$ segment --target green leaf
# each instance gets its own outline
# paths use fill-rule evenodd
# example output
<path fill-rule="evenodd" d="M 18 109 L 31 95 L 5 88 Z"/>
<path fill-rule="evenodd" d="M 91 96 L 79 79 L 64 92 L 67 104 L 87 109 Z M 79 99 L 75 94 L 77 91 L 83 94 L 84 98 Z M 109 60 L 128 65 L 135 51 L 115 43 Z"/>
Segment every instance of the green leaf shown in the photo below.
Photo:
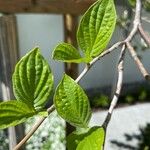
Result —
<path fill-rule="evenodd" d="M 116 12 L 113 0 L 99 0 L 90 7 L 82 18 L 81 20 L 77 34 L 78 43 L 81 48 L 86 56 L 86 58 L 92 57 L 92 58 L 97 56 L 101 53 L 103 52 L 107 45 L 110 40 L 115 28 L 116 20 Z"/>
<path fill-rule="evenodd" d="M 135 7 L 136 3 L 136 0 L 128 0 L 129 4 L 133 7 Z"/>
<path fill-rule="evenodd" d="M 67 138 L 67 146 L 68 150 L 103 150 L 103 146 L 105 137 L 105 132 L 103 128 L 99 127 L 93 127 L 89 129 L 88 132 L 82 133 L 78 133 L 74 132 L 70 134 Z"/>
<path fill-rule="evenodd" d="M 87 125 L 91 116 L 91 112 L 90 105 L 88 99 L 88 98 L 85 93 L 82 89 L 73 79 L 66 75 L 65 74 L 62 80 L 58 86 L 55 92 L 54 101 L 55 106 L 57 111 L 59 115 L 71 124 L 78 127 L 87 127 Z"/>
<path fill-rule="evenodd" d="M 34 49 L 23 57 L 17 64 L 13 76 L 13 88 L 16 99 L 25 103 L 28 105 L 33 106 L 37 110 L 41 110 L 45 105 L 45 104 L 49 99 L 50 95 L 53 85 L 53 76 L 48 64 L 44 58 L 42 56 L 38 48 L 36 48 Z"/>
<path fill-rule="evenodd" d="M 10 100 L 12 101 L 2 102 L 0 104 L 0 129 L 6 128 L 12 126 L 14 126 L 21 123 L 25 121 L 29 118 L 35 115 L 36 114 L 37 114 L 36 110 L 32 107 L 30 107 L 26 104 L 22 102 L 14 100 Z"/>
<path fill-rule="evenodd" d="M 79 63 L 84 62 L 84 60 L 79 53 L 77 49 L 70 44 L 66 43 L 59 43 L 61 44 L 57 45 L 53 52 L 53 59 L 65 62 Z"/>
<path fill-rule="evenodd" d="M 80 142 L 77 147 L 77 150 L 103 150 L 103 146 L 105 137 L 104 129 L 102 128 L 97 128 L 96 130 L 91 132 L 91 134 L 87 136 L 81 141 Z"/>
<path fill-rule="evenodd" d="M 147 0 L 143 1 L 144 8 L 148 11 L 150 11 L 150 0 Z"/>
<path fill-rule="evenodd" d="M 67 147 L 67 150 L 76 150 L 77 147 L 80 142 L 81 141 L 85 138 L 84 137 L 88 136 L 89 133 L 90 135 L 90 129 L 93 130 L 90 128 L 81 128 L 85 131 L 81 131 L 81 132 L 77 130 L 73 132 L 69 135 L 68 135 L 66 139 L 67 143 L 66 142 L 67 146 L 66 144 Z"/>

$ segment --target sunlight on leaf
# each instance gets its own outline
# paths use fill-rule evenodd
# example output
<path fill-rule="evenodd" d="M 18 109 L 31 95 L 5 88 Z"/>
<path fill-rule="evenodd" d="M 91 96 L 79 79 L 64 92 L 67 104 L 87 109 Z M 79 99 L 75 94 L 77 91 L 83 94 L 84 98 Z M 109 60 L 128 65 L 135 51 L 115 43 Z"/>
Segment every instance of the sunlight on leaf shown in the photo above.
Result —
<path fill-rule="evenodd" d="M 103 150 L 103 146 L 105 137 L 105 132 L 103 128 L 101 127 L 91 127 L 93 128 L 89 128 L 89 130 L 87 132 L 83 133 L 74 132 L 70 134 L 67 138 L 67 146 L 68 150 Z"/>
<path fill-rule="evenodd" d="M 62 80 L 58 86 L 55 92 L 54 101 L 55 106 L 57 111 L 59 115 L 71 124 L 75 126 L 83 127 L 87 127 L 89 120 L 91 116 L 91 110 L 88 98 L 83 90 L 72 78 L 65 74 Z"/>
<path fill-rule="evenodd" d="M 54 60 L 58 60 L 63 62 L 67 62 L 78 63 L 84 62 L 84 60 L 79 53 L 77 49 L 70 44 L 64 43 L 60 43 L 62 44 L 57 45 L 53 52 L 53 56 L 52 56 Z"/>
<path fill-rule="evenodd" d="M 25 121 L 29 118 L 35 115 L 36 114 L 37 114 L 36 110 L 32 107 L 30 107 L 24 103 L 20 101 L 12 100 L 11 101 L 3 102 L 0 103 L 0 129 L 6 128 L 12 126 L 14 126 L 21 123 Z"/>
<path fill-rule="evenodd" d="M 90 7 L 82 18 L 81 20 L 77 34 L 78 43 L 87 58 L 92 57 L 92 58 L 97 56 L 101 53 L 103 52 L 110 40 L 115 28 L 116 22 L 116 12 L 113 0 L 99 0 Z"/>
<path fill-rule="evenodd" d="M 13 88 L 16 99 L 25 103 L 31 106 L 35 106 L 33 107 L 37 110 L 41 110 L 44 107 L 46 102 L 49 100 L 51 92 L 53 85 L 53 76 L 51 71 L 49 67 L 49 65 L 40 53 L 39 49 L 37 47 L 30 52 L 25 55 L 17 64 L 15 68 L 15 71 L 13 75 Z"/>

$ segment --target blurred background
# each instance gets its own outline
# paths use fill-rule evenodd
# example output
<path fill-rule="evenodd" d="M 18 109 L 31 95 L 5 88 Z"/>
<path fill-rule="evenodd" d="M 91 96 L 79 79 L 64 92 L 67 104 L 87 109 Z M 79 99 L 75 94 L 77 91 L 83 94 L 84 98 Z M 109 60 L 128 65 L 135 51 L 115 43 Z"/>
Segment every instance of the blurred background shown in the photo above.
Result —
<path fill-rule="evenodd" d="M 0 100 L 14 99 L 12 91 L 11 78 L 14 68 L 14 66 L 18 59 L 24 55 L 36 46 L 40 47 L 42 54 L 50 64 L 55 77 L 55 87 L 59 82 L 64 72 L 66 72 L 75 79 L 83 69 L 84 63 L 78 66 L 74 64 L 65 64 L 52 60 L 52 52 L 56 45 L 61 42 L 64 41 L 71 43 L 77 47 L 76 36 L 77 27 L 82 14 L 95 0 L 80 0 L 76 1 L 54 0 L 22 0 L 22 3 L 18 0 L 12 0 L 4 1 L 0 0 L 0 10 L 1 14 L 0 19 Z M 126 149 L 133 150 L 150 150 L 150 84 L 145 81 L 137 68 L 135 63 L 128 53 L 126 55 L 124 77 L 124 83 L 122 92 L 118 106 L 115 111 L 107 131 L 106 150 L 122 150 Z M 115 88 L 115 83 L 117 75 L 116 68 L 120 49 L 116 49 L 115 51 L 103 58 L 93 66 L 86 76 L 82 80 L 80 84 L 85 90 L 88 95 L 94 112 L 91 120 L 90 125 L 101 125 L 106 115 L 109 104 Z M 66 124 L 54 111 L 34 135 L 27 143 L 24 149 L 31 150 L 65 150 Z M 134 16 L 134 9 L 128 1 L 120 0 L 115 0 L 118 17 L 116 29 L 111 41 L 108 47 L 114 43 L 123 39 L 128 35 L 132 26 L 132 20 Z M 29 119 L 28 122 L 20 126 L 6 130 L 0 130 L 0 150 L 11 150 L 16 144 L 39 118 Z M 148 45 L 137 35 L 132 43 L 147 70 L 150 72 L 150 54 Z M 142 13 L 143 17 L 142 18 L 144 28 L 150 35 L 150 18 L 149 7 L 145 6 Z M 67 124 L 67 134 L 71 131 L 70 127 Z"/>

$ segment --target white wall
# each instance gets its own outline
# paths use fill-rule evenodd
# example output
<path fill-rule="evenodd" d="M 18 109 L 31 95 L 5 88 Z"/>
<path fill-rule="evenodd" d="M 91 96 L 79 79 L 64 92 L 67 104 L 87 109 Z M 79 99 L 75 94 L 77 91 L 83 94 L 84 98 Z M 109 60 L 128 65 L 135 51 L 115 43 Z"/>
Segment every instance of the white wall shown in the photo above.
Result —
<path fill-rule="evenodd" d="M 63 71 L 63 64 L 61 63 L 56 62 L 51 59 L 51 54 L 53 49 L 56 45 L 59 42 L 63 41 L 63 23 L 62 16 L 60 15 L 34 15 L 30 14 L 24 15 L 26 14 L 24 14 L 17 15 L 18 30 L 19 38 L 20 55 L 22 56 L 26 53 L 31 49 L 37 46 L 39 46 L 43 55 L 47 60 L 49 62 L 52 69 L 55 75 L 55 79 L 57 83 L 61 78 Z"/>
<path fill-rule="evenodd" d="M 145 128 L 147 124 L 150 120 L 149 113 L 150 115 L 150 104 L 148 103 L 144 103 L 146 104 L 139 104 L 131 106 L 118 108 L 115 109 L 113 114 L 109 125 L 107 130 L 106 137 L 105 149 L 108 150 L 127 150 L 127 149 L 122 147 L 120 148 L 115 145 L 112 145 L 111 142 L 113 140 L 131 145 L 132 146 L 137 147 L 137 140 L 131 140 L 127 141 L 124 135 L 127 134 L 131 135 L 140 134 L 140 132 L 139 128 Z M 97 126 L 102 124 L 107 114 L 107 111 L 97 111 L 93 113 L 92 116 L 90 123 L 91 126 Z"/>
<path fill-rule="evenodd" d="M 53 61 L 50 57 L 53 49 L 59 42 L 63 41 L 63 19 L 61 15 L 29 15 L 19 14 L 21 15 L 17 15 L 18 26 L 19 38 L 20 52 L 21 56 L 31 49 L 36 46 L 38 46 L 41 48 L 42 52 L 46 59 L 50 62 L 51 66 L 52 69 L 55 75 L 55 81 L 56 85 L 59 81 L 62 75 L 63 71 L 63 64 Z M 111 85 L 114 81 L 115 75 L 116 73 L 114 69 L 116 68 L 115 66 L 117 62 L 118 56 L 120 49 L 119 49 L 114 52 L 108 56 L 107 56 L 97 63 L 89 72 L 81 82 L 81 85 L 86 88 L 91 88 L 95 87 Z M 131 59 L 129 55 L 126 59 L 125 70 L 125 82 L 133 82 L 139 80 L 143 80 L 143 78 L 139 72 L 132 59 Z M 150 59 L 150 54 L 149 50 L 144 53 L 141 53 L 145 66 L 149 71 L 150 73 L 150 64 L 149 57 Z M 121 33 L 118 29 L 114 35 L 112 39 L 112 43 L 116 42 L 116 41 L 122 37 Z M 147 30 L 149 29 L 149 28 L 148 24 L 144 24 Z M 139 44 L 139 39 L 137 39 L 137 43 L 134 44 Z M 81 72 L 82 68 L 80 65 L 80 70 Z"/>

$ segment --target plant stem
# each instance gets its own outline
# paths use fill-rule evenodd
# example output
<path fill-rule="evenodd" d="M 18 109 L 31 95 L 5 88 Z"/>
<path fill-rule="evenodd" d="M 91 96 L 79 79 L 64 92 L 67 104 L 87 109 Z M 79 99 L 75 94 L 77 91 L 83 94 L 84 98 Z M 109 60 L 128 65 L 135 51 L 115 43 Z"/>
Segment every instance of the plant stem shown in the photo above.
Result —
<path fill-rule="evenodd" d="M 44 121 L 47 117 L 43 117 L 38 121 L 39 122 L 35 124 L 32 128 L 27 134 L 20 142 L 21 143 L 19 143 L 15 146 L 13 150 L 19 150 L 29 139 L 35 132 Z M 51 107 L 47 109 L 47 110 L 49 114 L 55 110 L 55 108 L 53 104 Z"/>
<path fill-rule="evenodd" d="M 94 65 L 98 60 L 101 60 L 99 59 L 110 53 L 115 49 L 117 48 L 124 43 L 124 41 L 120 41 L 116 43 L 108 49 L 106 50 L 97 57 L 93 59 L 90 63 L 90 66 Z"/>
<path fill-rule="evenodd" d="M 125 51 L 126 47 L 125 44 L 122 46 L 122 50 L 121 51 L 119 60 L 117 68 L 119 69 L 117 69 L 118 71 L 118 76 L 116 90 L 111 103 L 110 107 L 108 111 L 108 113 L 102 126 L 104 126 L 102 127 L 106 130 L 111 118 L 113 111 L 117 104 L 118 100 L 119 97 L 121 92 L 123 81 L 123 71 L 124 67 L 123 69 L 124 63 Z"/>
<path fill-rule="evenodd" d="M 91 66 L 88 64 L 86 64 L 85 68 L 83 70 L 80 75 L 79 75 L 75 81 L 77 83 L 84 77 L 89 70 Z"/>
<path fill-rule="evenodd" d="M 117 85 L 114 96 L 113 95 L 112 101 L 110 107 L 108 111 L 108 113 L 103 123 L 103 126 L 105 129 L 106 130 L 109 123 L 115 107 L 118 101 L 118 97 L 119 98 L 122 86 L 123 78 L 123 64 L 125 47 L 127 46 L 128 49 L 132 57 L 136 63 L 142 74 L 145 79 L 148 80 L 150 79 L 150 75 L 149 74 L 144 67 L 144 66 L 138 57 L 136 52 L 130 43 L 130 42 L 133 38 L 137 32 L 139 28 L 139 25 L 141 25 L 141 0 L 136 0 L 136 4 L 135 15 L 133 23 L 133 27 L 127 38 L 119 45 L 123 44 L 123 48 L 122 48 L 120 60 L 118 66 L 118 76 Z"/>
<path fill-rule="evenodd" d="M 143 76 L 146 80 L 150 80 L 150 76 L 146 69 L 144 68 L 143 64 L 138 57 L 136 52 L 132 45 L 128 42 L 126 42 L 126 45 L 132 57 L 136 63 L 139 69 Z"/>
<path fill-rule="evenodd" d="M 150 39 L 149 35 L 145 32 L 141 24 L 140 23 L 138 27 L 140 35 L 142 36 L 146 43 L 150 46 Z"/>
<path fill-rule="evenodd" d="M 92 63 L 86 64 L 86 65 L 82 72 L 81 73 L 75 81 L 77 83 L 82 79 L 94 64 L 102 57 L 103 57 L 111 52 L 121 45 L 124 42 L 117 42 L 117 43 L 112 46 L 112 47 L 107 50 L 106 50 L 97 57 L 92 61 L 90 62 Z M 20 142 L 20 143 L 17 144 L 13 150 L 19 150 L 30 138 L 35 132 L 44 121 L 47 117 L 44 117 L 40 119 L 32 128 Z M 49 114 L 55 110 L 55 108 L 53 104 L 51 107 L 47 109 L 47 110 Z"/>
<path fill-rule="evenodd" d="M 149 39 L 147 39 L 148 36 L 145 37 L 145 32 L 143 33 L 144 30 L 141 29 L 143 29 L 141 25 L 141 0 L 136 0 L 136 4 L 135 17 L 133 23 L 133 27 L 128 37 L 123 41 L 118 42 L 116 43 L 107 50 L 106 50 L 97 57 L 93 59 L 90 63 L 86 65 L 84 69 L 75 81 L 77 83 L 83 78 L 90 69 L 98 60 L 111 52 L 117 48 L 122 45 L 122 49 L 118 65 L 118 77 L 116 90 L 112 100 L 112 102 L 105 120 L 103 124 L 103 125 L 105 128 L 106 129 L 109 123 L 114 109 L 118 101 L 118 99 L 120 95 L 123 79 L 123 67 L 125 50 L 126 46 L 127 46 L 131 55 L 134 59 L 143 75 L 146 79 L 149 79 L 150 76 L 149 75 L 141 61 L 138 58 L 136 52 L 133 48 L 130 42 L 133 38 L 139 29 L 141 35 L 145 40 L 145 41 L 149 43 L 150 42 Z M 39 127 L 47 117 L 44 117 L 39 120 L 27 134 L 24 138 L 13 150 L 17 150 L 22 147 L 34 133 Z M 53 104 L 48 110 L 47 110 L 49 114 L 55 110 L 55 108 Z"/>
<path fill-rule="evenodd" d="M 137 32 L 139 24 L 140 24 L 141 12 L 141 0 L 136 0 L 136 6 L 135 15 L 133 23 L 133 27 L 129 35 L 126 39 L 125 42 L 130 42 L 133 38 Z"/>

